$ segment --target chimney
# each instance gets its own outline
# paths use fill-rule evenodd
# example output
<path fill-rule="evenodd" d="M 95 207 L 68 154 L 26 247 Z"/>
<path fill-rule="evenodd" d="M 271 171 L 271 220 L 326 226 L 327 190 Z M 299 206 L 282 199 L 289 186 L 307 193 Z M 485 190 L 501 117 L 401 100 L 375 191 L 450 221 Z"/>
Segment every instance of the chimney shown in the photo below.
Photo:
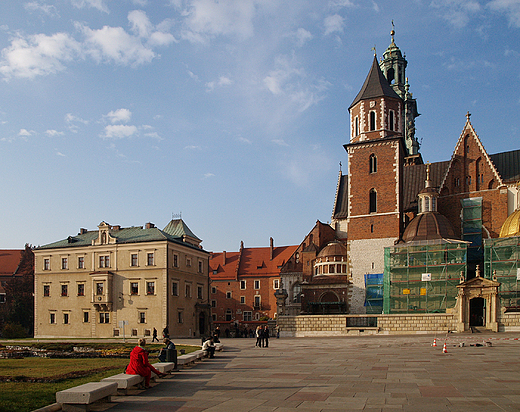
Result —
<path fill-rule="evenodd" d="M 222 252 L 223 260 L 223 266 L 226 265 L 226 251 L 224 251 Z"/>
<path fill-rule="evenodd" d="M 274 255 L 273 251 L 274 241 L 272 237 L 270 237 L 270 260 L 273 260 Z"/>
<path fill-rule="evenodd" d="M 148 229 L 154 228 L 156 226 L 153 223 L 149 222 L 147 224 L 146 222 L 145 228 Z"/>
<path fill-rule="evenodd" d="M 79 234 L 81 235 L 87 233 L 87 229 L 85 228 L 80 228 L 80 230 Z"/>

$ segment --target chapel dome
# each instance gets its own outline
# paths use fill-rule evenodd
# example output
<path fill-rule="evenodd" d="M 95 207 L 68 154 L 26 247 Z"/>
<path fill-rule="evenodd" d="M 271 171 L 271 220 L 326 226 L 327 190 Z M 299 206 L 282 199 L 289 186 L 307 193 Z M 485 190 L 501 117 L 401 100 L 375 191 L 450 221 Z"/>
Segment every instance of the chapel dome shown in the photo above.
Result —
<path fill-rule="evenodd" d="M 502 226 L 499 237 L 501 238 L 517 236 L 520 236 L 520 209 L 515 210 L 505 221 Z"/>
<path fill-rule="evenodd" d="M 418 215 L 409 223 L 405 230 L 402 238 L 404 242 L 418 241 L 440 239 L 455 239 L 456 235 L 453 226 L 445 216 L 437 212 L 426 212 Z"/>
<path fill-rule="evenodd" d="M 329 243 L 318 253 L 318 258 L 330 257 L 339 256 L 346 256 L 347 254 L 347 250 L 345 246 L 341 243 L 338 241 L 333 241 Z"/>

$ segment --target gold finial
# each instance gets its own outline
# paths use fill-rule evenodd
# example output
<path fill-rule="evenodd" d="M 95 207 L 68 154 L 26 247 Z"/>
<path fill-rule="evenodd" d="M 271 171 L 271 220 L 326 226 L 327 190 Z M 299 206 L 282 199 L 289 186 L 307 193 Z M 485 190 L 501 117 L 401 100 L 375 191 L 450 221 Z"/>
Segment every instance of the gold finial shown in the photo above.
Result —
<path fill-rule="evenodd" d="M 391 25 L 392 23 L 392 29 L 390 35 L 391 33 L 391 40 L 393 44 L 394 42 L 395 28 L 394 23 L 392 18 Z"/>
<path fill-rule="evenodd" d="M 374 52 L 374 56 L 376 56 L 376 45 L 375 45 L 370 49 Z"/>

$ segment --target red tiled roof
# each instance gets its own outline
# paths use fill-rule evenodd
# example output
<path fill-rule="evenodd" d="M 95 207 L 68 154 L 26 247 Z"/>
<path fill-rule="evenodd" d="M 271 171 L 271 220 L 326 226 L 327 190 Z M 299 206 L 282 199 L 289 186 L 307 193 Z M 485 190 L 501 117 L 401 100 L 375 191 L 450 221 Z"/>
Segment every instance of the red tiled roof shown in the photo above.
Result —
<path fill-rule="evenodd" d="M 15 272 L 20 262 L 21 258 L 21 254 L 24 250 L 0 250 L 0 276 L 12 276 Z"/>
<path fill-rule="evenodd" d="M 209 264 L 210 266 L 210 279 L 215 280 L 237 279 L 237 277 L 256 277 L 275 276 L 279 274 L 281 267 L 292 255 L 298 246 L 294 245 L 290 246 L 272 247 L 273 255 L 271 260 L 271 247 L 247 248 L 243 248 L 241 252 L 233 252 L 211 253 Z M 224 254 L 227 259 L 224 264 Z"/>

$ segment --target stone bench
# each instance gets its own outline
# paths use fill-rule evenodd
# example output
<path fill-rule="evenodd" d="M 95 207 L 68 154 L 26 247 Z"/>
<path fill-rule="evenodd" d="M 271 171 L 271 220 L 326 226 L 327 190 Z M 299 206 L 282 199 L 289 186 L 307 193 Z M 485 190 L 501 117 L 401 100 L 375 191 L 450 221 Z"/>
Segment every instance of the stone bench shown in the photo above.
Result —
<path fill-rule="evenodd" d="M 175 363 L 173 362 L 158 362 L 152 365 L 152 366 L 162 373 L 167 373 L 175 369 Z"/>
<path fill-rule="evenodd" d="M 56 401 L 62 405 L 62 411 L 67 412 L 86 411 L 90 411 L 90 404 L 105 398 L 110 402 L 111 396 L 117 394 L 118 384 L 115 382 L 92 382 L 64 390 L 56 393 Z"/>
<path fill-rule="evenodd" d="M 178 355 L 177 361 L 178 365 L 186 365 L 194 362 L 198 359 L 197 358 L 196 354 L 192 353 L 188 353 L 190 354 L 186 354 L 179 356 Z"/>
<path fill-rule="evenodd" d="M 144 376 L 121 373 L 116 375 L 102 379 L 102 382 L 116 382 L 118 386 L 117 385 L 118 392 L 121 392 L 126 395 L 129 388 L 139 385 L 143 384 L 145 380 Z"/>

